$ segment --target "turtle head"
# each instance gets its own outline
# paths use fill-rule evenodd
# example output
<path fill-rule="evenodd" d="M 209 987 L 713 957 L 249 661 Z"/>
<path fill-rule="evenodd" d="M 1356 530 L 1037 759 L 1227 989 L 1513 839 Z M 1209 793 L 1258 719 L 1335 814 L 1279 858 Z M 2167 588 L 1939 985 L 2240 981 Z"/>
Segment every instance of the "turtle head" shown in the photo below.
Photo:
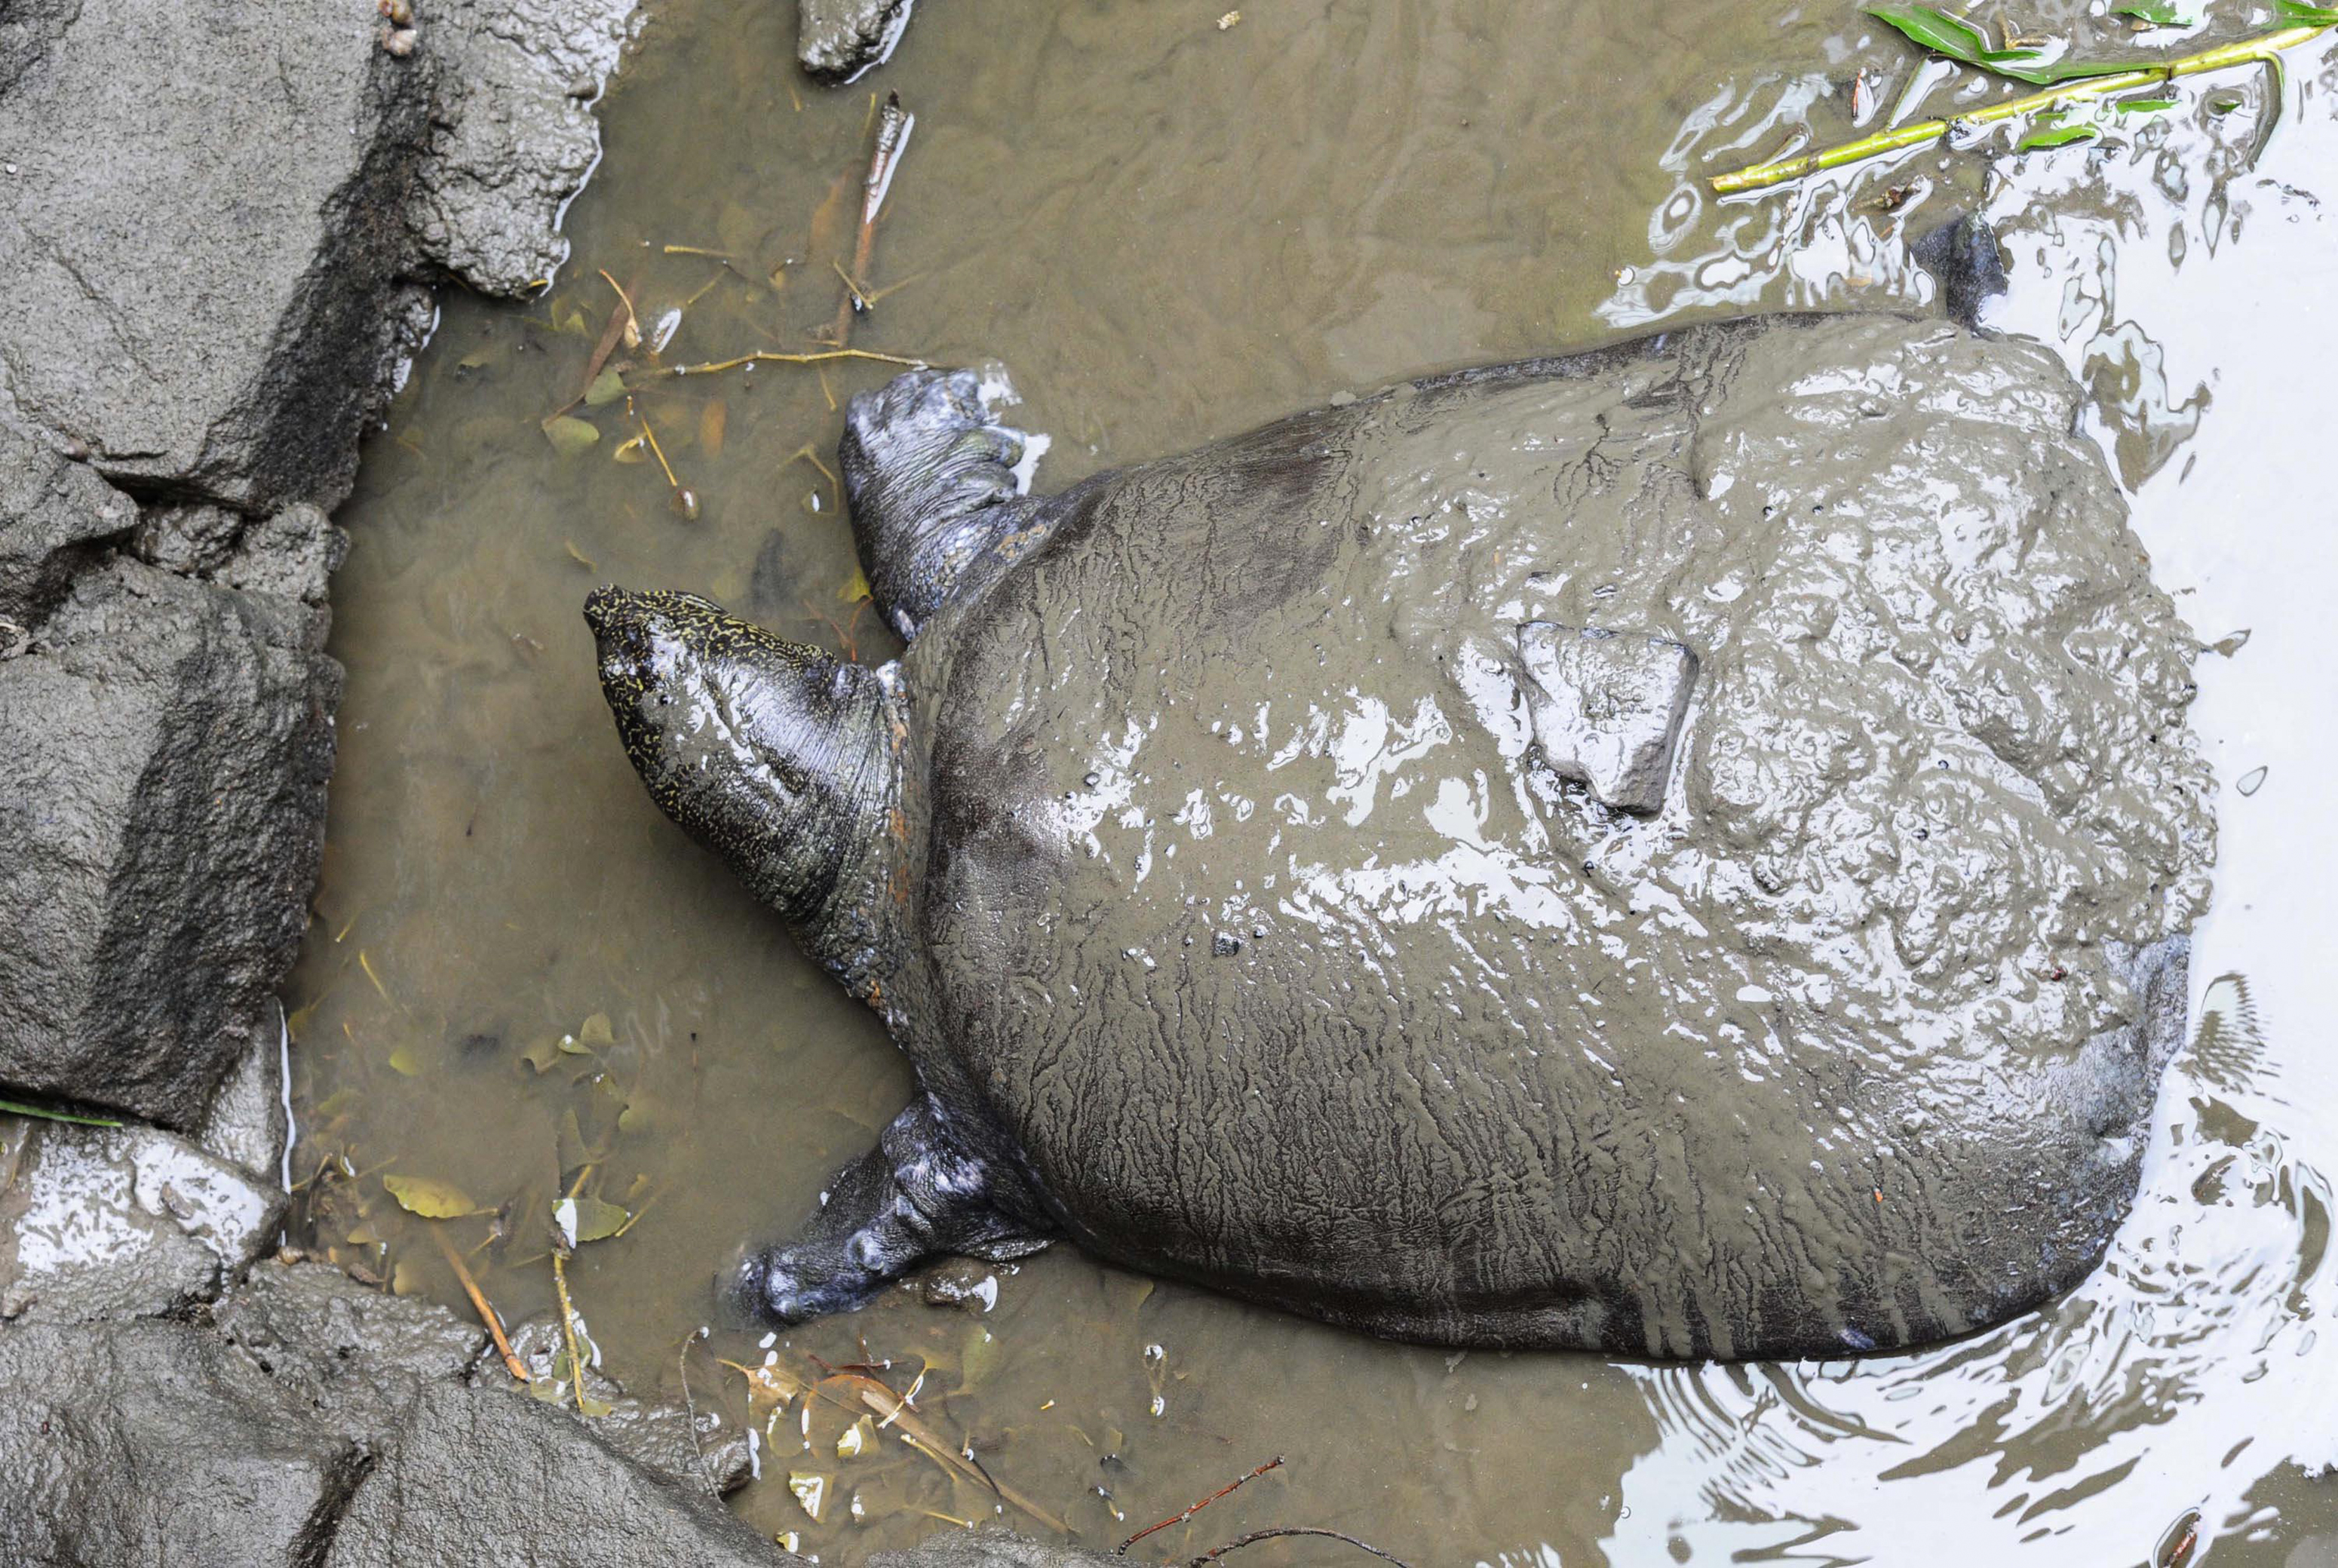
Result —
<path fill-rule="evenodd" d="M 694 594 L 674 592 L 634 593 L 606 585 L 588 596 L 584 614 L 597 641 L 600 679 L 627 754 L 662 810 L 729 864 L 752 891 L 784 915 L 807 950 L 857 992 L 865 992 L 889 949 L 893 889 L 906 831 L 899 806 L 907 733 L 902 704 L 887 674 L 779 637 Z"/>

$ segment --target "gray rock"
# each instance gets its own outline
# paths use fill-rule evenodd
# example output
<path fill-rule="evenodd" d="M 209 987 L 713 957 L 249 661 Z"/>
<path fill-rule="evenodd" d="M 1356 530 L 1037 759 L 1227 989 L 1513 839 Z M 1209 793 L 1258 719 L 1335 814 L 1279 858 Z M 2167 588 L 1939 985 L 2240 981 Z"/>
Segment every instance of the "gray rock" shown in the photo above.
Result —
<path fill-rule="evenodd" d="M 420 18 L 418 64 L 427 62 L 435 73 L 428 157 L 420 167 L 411 211 L 422 256 L 482 292 L 519 297 L 565 261 L 569 245 L 556 233 L 560 216 L 599 156 L 599 130 L 589 106 L 614 69 L 629 32 L 634 0 L 436 0 Z"/>
<path fill-rule="evenodd" d="M 127 530 L 137 521 L 134 504 L 84 468 L 0 424 L 0 616 L 26 630 L 34 629 L 64 594 L 73 574 L 96 558 L 97 542 Z"/>
<path fill-rule="evenodd" d="M 911 0 L 800 0 L 799 61 L 807 73 L 827 81 L 844 81 L 889 56 L 909 20 Z"/>
<path fill-rule="evenodd" d="M 291 1406 L 262 1373 L 215 1338 L 186 1323 L 153 1322 L 87 1328 L 25 1327 L 0 1329 L 0 1560 L 14 1564 L 170 1564 L 173 1568 L 256 1568 L 317 1562 L 366 1461 L 359 1446 Z"/>
<path fill-rule="evenodd" d="M 132 554 L 152 564 L 187 575 L 205 575 L 222 564 L 233 551 L 248 520 L 243 514 L 212 504 L 154 505 L 142 513 L 128 546 Z"/>
<path fill-rule="evenodd" d="M 286 1197 L 275 1186 L 171 1134 L 142 1126 L 109 1129 L 0 1117 L 0 1318 L 34 1322 L 74 1322 L 166 1313 L 209 1298 L 277 1241 Z"/>
<path fill-rule="evenodd" d="M 435 1303 L 368 1289 L 326 1264 L 268 1262 L 255 1265 L 245 1281 L 213 1305 L 210 1318 L 221 1335 L 288 1388 L 297 1402 L 342 1431 L 357 1433 L 376 1443 L 385 1441 L 420 1381 L 457 1381 L 487 1339 L 484 1329 Z"/>
<path fill-rule="evenodd" d="M 31 652 L 0 665 L 0 909 L 7 910 L 13 938 L 0 947 L 0 1083 L 121 1108 L 177 1128 L 197 1126 L 220 1083 L 277 1024 L 271 991 L 294 959 L 319 860 L 339 665 L 315 650 L 321 616 L 291 598 L 193 582 L 125 558 L 80 580 Z"/>
<path fill-rule="evenodd" d="M 408 259 L 400 216 L 427 132 L 425 84 L 378 46 L 370 6 L 255 7 L 218 0 L 161 7 L 133 0 L 33 0 L 34 29 L 50 41 L 0 96 L 0 140 L 17 166 L 0 220 L 0 272 L 11 279 L 11 310 L 0 338 L 0 417 L 81 446 L 99 473 L 140 496 L 217 500 L 252 512 L 296 499 L 337 502 L 354 475 L 357 436 L 398 346 L 398 279 Z"/>
<path fill-rule="evenodd" d="M 1525 685 L 1532 733 L 1543 758 L 1559 776 L 1586 782 L 1596 799 L 1613 808 L 1646 814 L 1661 809 L 1676 738 L 1696 671 L 1695 655 L 1679 642 L 1645 634 L 1533 622 L 1518 628 L 1518 651 L 1530 680 Z"/>
<path fill-rule="evenodd" d="M 343 1515 L 325 1562 L 334 1568 L 373 1568 L 394 1562 L 405 1568 L 470 1568 L 487 1563 L 520 1568 L 628 1568 L 640 1563 L 690 1563 L 703 1568 L 771 1564 L 794 1562 L 713 1501 L 673 1485 L 600 1443 L 582 1424 L 526 1396 L 446 1383 L 425 1383 L 400 1416 L 389 1447 Z"/>
<path fill-rule="evenodd" d="M 259 1177 L 281 1181 L 290 1180 L 283 1170 L 290 1132 L 290 1120 L 284 1099 L 285 1040 L 280 1014 L 273 1033 L 263 1026 L 215 1095 L 196 1134 L 196 1141 L 210 1152 L 237 1164 Z"/>

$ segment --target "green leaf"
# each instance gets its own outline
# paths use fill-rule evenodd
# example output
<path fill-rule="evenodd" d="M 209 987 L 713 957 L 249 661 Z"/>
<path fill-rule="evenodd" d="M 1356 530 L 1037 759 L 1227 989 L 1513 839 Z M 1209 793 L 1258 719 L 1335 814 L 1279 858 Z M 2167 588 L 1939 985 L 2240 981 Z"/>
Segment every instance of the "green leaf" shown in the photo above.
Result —
<path fill-rule="evenodd" d="M 2066 59 L 2043 64 L 2041 52 L 2034 48 L 1991 49 L 1980 29 L 1960 18 L 1928 5 L 1881 5 L 1866 7 L 1867 14 L 1935 53 L 1989 73 L 2040 87 L 2081 78 L 2120 74 L 2139 68 L 2132 62 L 2093 62 Z"/>
<path fill-rule="evenodd" d="M 2112 105 L 2118 113 L 2140 113 L 2163 112 L 2177 107 L 2177 100 L 2172 97 L 2141 97 L 2117 101 Z"/>
<path fill-rule="evenodd" d="M 411 1078 L 419 1074 L 423 1069 L 423 1063 L 409 1047 L 401 1045 L 392 1051 L 388 1059 L 388 1063 L 391 1069 L 403 1076 Z"/>
<path fill-rule="evenodd" d="M 549 1070 L 556 1062 L 562 1052 L 558 1040 L 549 1035 L 540 1037 L 521 1053 L 521 1059 L 539 1074 Z"/>
<path fill-rule="evenodd" d="M 2021 140 L 2017 148 L 2018 152 L 2048 149 L 2098 140 L 2101 132 L 2094 126 L 2082 124 L 2053 127 L 2034 132 Z"/>
<path fill-rule="evenodd" d="M 2338 25 L 2338 7 L 2310 5 L 2299 0 L 2276 0 L 2275 22 L 2297 25 Z"/>
<path fill-rule="evenodd" d="M 486 1212 L 454 1184 L 434 1179 L 389 1175 L 381 1178 L 383 1186 L 404 1209 L 421 1217 L 437 1220 L 459 1218 Z"/>
<path fill-rule="evenodd" d="M 2110 14 L 2135 18 L 2155 26 L 2186 27 L 2196 24 L 2197 18 L 2186 14 L 2186 8 L 2175 0 L 2124 0 L 2111 7 Z"/>
<path fill-rule="evenodd" d="M 1927 6 L 1885 5 L 1866 7 L 1866 14 L 1894 28 L 1916 43 L 1934 52 L 1962 62 L 1977 64 L 1989 47 L 1984 34 L 1963 19 Z"/>
<path fill-rule="evenodd" d="M 118 1129 L 123 1124 L 117 1120 L 77 1114 L 12 1100 L 0 1099 L 0 1112 L 54 1122 Z"/>
<path fill-rule="evenodd" d="M 578 1037 L 585 1045 L 607 1045 L 615 1043 L 610 1017 L 604 1013 L 597 1013 L 587 1017 L 579 1027 Z"/>
<path fill-rule="evenodd" d="M 573 1246 L 614 1237 L 631 1220 L 631 1214 L 622 1207 L 594 1197 L 561 1199 L 553 1207 L 553 1219 Z"/>
<path fill-rule="evenodd" d="M 589 422 L 572 416 L 559 416 L 545 421 L 542 427 L 547 438 L 562 456 L 575 456 L 598 442 L 601 433 Z"/>
<path fill-rule="evenodd" d="M 610 367 L 601 371 L 585 392 L 584 399 L 587 406 L 596 407 L 615 400 L 625 394 L 626 387 L 621 373 L 615 367 Z"/>

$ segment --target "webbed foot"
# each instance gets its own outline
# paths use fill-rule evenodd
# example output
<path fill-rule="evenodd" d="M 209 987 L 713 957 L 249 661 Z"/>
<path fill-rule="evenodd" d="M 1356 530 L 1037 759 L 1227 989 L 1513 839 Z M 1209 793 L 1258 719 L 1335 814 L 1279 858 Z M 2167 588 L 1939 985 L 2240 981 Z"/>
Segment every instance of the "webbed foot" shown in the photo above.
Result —
<path fill-rule="evenodd" d="M 975 371 L 926 368 L 911 371 L 850 400 L 840 449 L 845 491 L 861 561 L 875 599 L 899 633 L 909 639 L 987 563 L 1004 563 L 1043 535 L 1044 507 L 1025 499 L 1019 465 L 1046 441 L 992 420 Z"/>
<path fill-rule="evenodd" d="M 741 1266 L 736 1285 L 748 1308 L 781 1323 L 795 1323 L 860 1306 L 901 1274 L 935 1257 L 962 1254 L 997 1262 L 1038 1250 L 1054 1239 L 1030 1204 L 1015 1201 L 1011 1178 L 958 1147 L 928 1101 L 920 1099 L 888 1126 L 876 1150 L 840 1172 L 803 1235 L 791 1244 L 751 1254 Z"/>

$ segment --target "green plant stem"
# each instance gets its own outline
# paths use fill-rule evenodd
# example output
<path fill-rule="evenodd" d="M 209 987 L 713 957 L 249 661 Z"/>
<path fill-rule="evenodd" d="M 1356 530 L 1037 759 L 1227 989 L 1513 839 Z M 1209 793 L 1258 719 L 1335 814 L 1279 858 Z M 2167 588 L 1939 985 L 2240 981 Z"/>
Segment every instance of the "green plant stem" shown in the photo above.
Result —
<path fill-rule="evenodd" d="M 2326 24 L 2290 27 L 2117 74 L 2078 79 L 1954 117 L 1959 123 L 1983 124 L 2006 121 L 2049 108 L 2097 100 L 2137 88 L 2247 64 L 2266 64 L 2280 72 L 2279 54 L 2323 36 L 2331 28 Z M 1895 128 L 1822 151 L 1744 168 L 1710 179 L 1714 193 L 1727 195 L 1773 187 L 1941 139 L 1950 131 L 1950 120 L 1933 120 Z"/>
<path fill-rule="evenodd" d="M 0 1099 L 0 1113 L 8 1113 L 54 1122 L 106 1128 L 119 1128 L 123 1124 L 118 1120 L 78 1114 L 11 1100 Z"/>

